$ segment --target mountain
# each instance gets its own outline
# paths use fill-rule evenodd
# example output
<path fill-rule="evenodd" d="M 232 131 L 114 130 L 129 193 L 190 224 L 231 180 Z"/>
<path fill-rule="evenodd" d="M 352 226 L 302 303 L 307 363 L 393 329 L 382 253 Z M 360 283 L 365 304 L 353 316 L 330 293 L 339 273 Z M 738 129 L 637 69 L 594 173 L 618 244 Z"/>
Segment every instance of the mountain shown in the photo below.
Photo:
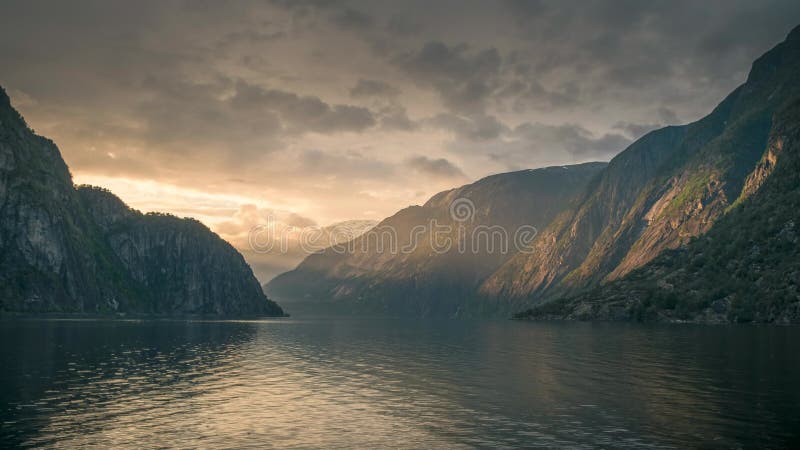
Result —
<path fill-rule="evenodd" d="M 98 188 L 73 186 L 70 172 L 53 142 L 32 132 L 17 111 L 13 109 L 4 90 L 0 87 L 0 312 L 111 313 L 241 315 L 283 315 L 281 307 L 266 298 L 245 260 L 228 244 L 197 221 L 160 214 L 143 214 L 130 208 L 109 192 Z"/>
<path fill-rule="evenodd" d="M 352 219 L 334 223 L 326 226 L 308 226 L 302 227 L 292 226 L 281 223 L 275 223 L 272 232 L 278 236 L 278 242 L 268 248 L 254 248 L 247 236 L 236 240 L 232 240 L 225 236 L 243 255 L 252 268 L 257 278 L 263 281 L 265 286 L 267 282 L 279 275 L 295 268 L 307 256 L 326 247 L 353 239 L 377 225 L 379 221 L 364 219 Z"/>
<path fill-rule="evenodd" d="M 762 161 L 771 131 L 776 131 L 775 113 L 800 96 L 800 28 L 796 28 L 785 40 L 755 61 L 745 83 L 733 91 L 706 117 L 687 125 L 656 130 L 638 140 L 614 158 L 596 181 L 588 188 L 577 206 L 563 213 L 539 235 L 529 253 L 516 255 L 482 283 L 480 293 L 489 300 L 509 304 L 518 309 L 557 298 L 572 297 L 594 287 L 620 279 L 651 261 L 664 251 L 678 249 L 712 229 L 718 220 L 736 208 L 760 187 L 754 180 L 766 177 Z"/>
<path fill-rule="evenodd" d="M 319 301 L 326 306 L 335 305 L 339 310 L 429 316 L 447 316 L 495 312 L 492 307 L 472 302 L 475 291 L 483 279 L 503 264 L 516 252 L 514 239 L 527 239 L 535 234 L 533 227 L 543 228 L 572 202 L 594 177 L 605 167 L 605 163 L 588 163 L 579 165 L 528 170 L 490 176 L 471 184 L 437 194 L 423 205 L 405 208 L 356 239 L 309 256 L 294 270 L 276 277 L 264 287 L 268 294 L 282 301 L 296 300 Z"/>
<path fill-rule="evenodd" d="M 592 320 L 621 320 L 654 321 L 800 323 L 800 247 L 798 239 L 800 219 L 800 101 L 796 101 L 775 116 L 766 148 L 757 165 L 747 178 L 739 201 L 715 223 L 708 233 L 691 241 L 688 245 L 662 254 L 641 268 L 620 279 L 574 297 L 558 300 L 521 313 L 517 317 Z"/>

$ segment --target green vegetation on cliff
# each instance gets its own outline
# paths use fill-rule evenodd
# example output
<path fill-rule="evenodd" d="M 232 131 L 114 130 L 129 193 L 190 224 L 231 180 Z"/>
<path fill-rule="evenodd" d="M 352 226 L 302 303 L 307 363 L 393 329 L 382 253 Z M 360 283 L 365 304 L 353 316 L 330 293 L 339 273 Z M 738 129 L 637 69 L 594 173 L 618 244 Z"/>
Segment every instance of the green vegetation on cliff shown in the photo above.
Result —
<path fill-rule="evenodd" d="M 784 42 L 777 45 L 754 62 L 746 82 L 733 91 L 706 117 L 688 125 L 657 130 L 643 137 L 613 159 L 601 176 L 601 182 L 586 193 L 585 200 L 541 233 L 531 253 L 517 255 L 486 280 L 480 292 L 491 301 L 501 301 L 515 305 L 520 310 L 561 298 L 568 298 L 628 276 L 663 253 L 678 249 L 712 229 L 717 221 L 759 188 L 754 181 L 764 175 L 753 175 L 760 167 L 777 112 L 800 97 L 800 26 L 789 34 Z"/>
<path fill-rule="evenodd" d="M 681 248 L 664 253 L 648 264 L 625 277 L 577 296 L 551 302 L 518 314 L 518 318 L 548 318 L 593 320 L 800 323 L 800 227 L 800 100 L 776 114 L 766 151 L 747 182 L 756 185 L 720 218 L 707 234 L 697 237 Z"/>

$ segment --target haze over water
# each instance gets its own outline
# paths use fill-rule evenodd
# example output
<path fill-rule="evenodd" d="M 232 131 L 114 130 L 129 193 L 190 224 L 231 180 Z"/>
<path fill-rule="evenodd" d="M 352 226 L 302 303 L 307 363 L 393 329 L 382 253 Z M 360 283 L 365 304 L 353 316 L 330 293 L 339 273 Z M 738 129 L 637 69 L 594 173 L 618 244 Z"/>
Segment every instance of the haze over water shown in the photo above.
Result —
<path fill-rule="evenodd" d="M 322 317 L 260 321 L 212 321 L 4 320 L 0 325 L 0 363 L 4 368 L 0 381 L 0 444 L 73 448 L 80 445 L 138 447 L 170 446 L 185 447 L 392 447 L 553 446 L 586 447 L 789 446 L 800 438 L 800 361 L 797 357 L 798 328 L 742 326 L 652 326 L 611 324 L 438 321 Z"/>

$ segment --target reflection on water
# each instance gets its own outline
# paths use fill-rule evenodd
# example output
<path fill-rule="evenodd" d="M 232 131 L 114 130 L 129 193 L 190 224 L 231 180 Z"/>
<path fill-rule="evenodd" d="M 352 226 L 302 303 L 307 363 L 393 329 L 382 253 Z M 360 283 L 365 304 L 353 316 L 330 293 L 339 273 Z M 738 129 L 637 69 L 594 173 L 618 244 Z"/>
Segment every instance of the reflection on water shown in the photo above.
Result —
<path fill-rule="evenodd" d="M 23 445 L 73 448 L 77 446 L 280 447 L 379 447 L 567 446 L 571 447 L 790 446 L 800 435 L 800 329 L 785 327 L 640 326 L 605 324 L 570 324 L 321 318 L 248 322 L 0 320 L 0 446 Z"/>

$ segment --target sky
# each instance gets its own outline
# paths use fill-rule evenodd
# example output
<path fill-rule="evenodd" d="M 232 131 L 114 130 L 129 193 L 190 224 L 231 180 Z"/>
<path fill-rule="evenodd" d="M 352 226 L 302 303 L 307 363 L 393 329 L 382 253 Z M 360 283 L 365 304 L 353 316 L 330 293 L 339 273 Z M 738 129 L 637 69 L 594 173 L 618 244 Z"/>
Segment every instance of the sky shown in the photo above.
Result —
<path fill-rule="evenodd" d="M 729 91 L 744 81 L 753 60 L 780 41 L 800 20 L 800 2 L 779 0 L 749 1 L 388 1 L 286 0 L 264 1 L 0 1 L 0 83 L 34 130 L 56 141 L 77 182 L 107 187 L 136 209 L 196 217 L 240 249 L 246 249 L 249 230 L 270 220 L 293 226 L 328 225 L 350 219 L 379 220 L 408 205 L 424 203 L 432 194 L 496 173 L 544 166 L 608 160 L 645 132 L 661 126 L 693 121 L 708 113 Z M 246 254 L 262 281 L 296 262 L 257 261 Z"/>

